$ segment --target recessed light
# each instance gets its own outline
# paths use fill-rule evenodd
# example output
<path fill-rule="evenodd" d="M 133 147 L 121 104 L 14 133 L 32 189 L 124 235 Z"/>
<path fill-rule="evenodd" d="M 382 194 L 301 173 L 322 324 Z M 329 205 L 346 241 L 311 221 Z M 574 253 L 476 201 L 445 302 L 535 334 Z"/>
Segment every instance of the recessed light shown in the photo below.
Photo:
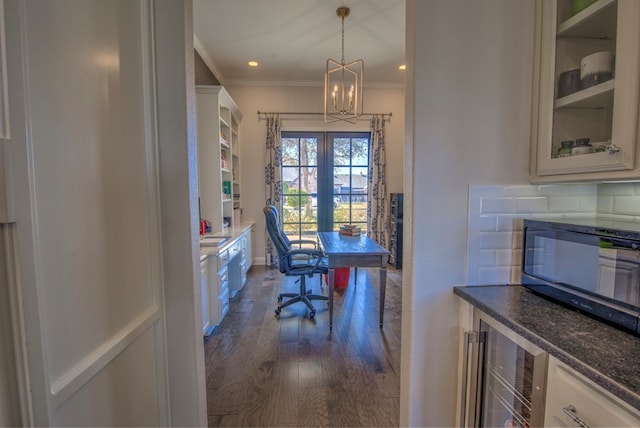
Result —
<path fill-rule="evenodd" d="M 259 65 L 257 61 L 250 61 L 249 60 L 248 65 L 252 67 L 257 67 Z"/>
<path fill-rule="evenodd" d="M 406 70 L 406 65 L 402 64 L 404 65 L 401 65 L 397 68 L 400 70 L 404 70 L 402 71 Z"/>

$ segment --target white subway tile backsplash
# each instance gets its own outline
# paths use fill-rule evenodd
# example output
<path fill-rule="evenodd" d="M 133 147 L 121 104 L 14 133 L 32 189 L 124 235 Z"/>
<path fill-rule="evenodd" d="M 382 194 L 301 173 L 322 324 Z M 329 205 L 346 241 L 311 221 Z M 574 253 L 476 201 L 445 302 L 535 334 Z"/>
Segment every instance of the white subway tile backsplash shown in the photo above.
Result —
<path fill-rule="evenodd" d="M 517 186 L 506 186 L 503 188 L 502 195 L 505 196 L 510 196 L 518 198 L 526 197 L 527 196 L 536 197 L 544 193 L 541 193 L 537 186 L 524 186 L 521 185 Z"/>
<path fill-rule="evenodd" d="M 495 216 L 497 220 L 497 226 L 496 230 L 499 231 L 509 231 L 509 232 L 522 227 L 522 220 L 514 214 L 509 214 L 505 215 L 499 215 Z"/>
<path fill-rule="evenodd" d="M 521 281 L 521 269 L 519 265 L 517 266 L 512 266 L 510 276 L 509 284 L 519 284 Z"/>
<path fill-rule="evenodd" d="M 501 267 L 506 266 L 511 267 L 513 263 L 512 264 L 513 251 L 510 249 L 505 249 L 503 250 L 495 250 L 495 255 L 494 259 L 495 266 L 499 266 Z"/>
<path fill-rule="evenodd" d="M 631 196 L 635 194 L 634 191 L 635 183 L 606 183 L 598 185 L 598 197 L 605 195 L 618 196 Z"/>
<path fill-rule="evenodd" d="M 530 186 L 537 190 L 538 194 L 543 195 L 551 196 L 556 195 L 560 195 L 562 196 L 571 194 L 571 185 L 568 184 L 564 185 L 548 185 Z"/>
<path fill-rule="evenodd" d="M 598 195 L 597 202 L 597 207 L 596 209 L 599 214 L 611 214 L 613 211 L 613 202 L 615 197 L 612 195 Z"/>
<path fill-rule="evenodd" d="M 495 266 L 496 264 L 496 250 L 491 249 L 489 250 L 480 250 L 479 253 L 478 262 L 478 266 Z"/>
<path fill-rule="evenodd" d="M 484 198 L 481 198 L 481 204 L 480 211 L 483 215 L 488 214 L 513 213 L 515 210 L 515 198 L 509 197 L 488 197 Z"/>
<path fill-rule="evenodd" d="M 537 213 L 544 213 L 548 212 L 548 199 L 545 195 L 541 197 L 515 197 L 515 209 L 516 213 L 520 214 Z"/>
<path fill-rule="evenodd" d="M 580 203 L 580 211 L 592 215 L 596 212 L 597 212 L 597 197 L 591 197 L 587 198 L 581 198 Z"/>
<path fill-rule="evenodd" d="M 521 226 L 520 230 L 514 231 L 512 235 L 512 248 L 515 249 L 522 249 L 523 235 L 522 227 Z"/>
<path fill-rule="evenodd" d="M 640 197 L 633 195 L 635 196 L 615 196 L 613 203 L 613 213 L 628 215 L 640 215 Z"/>
<path fill-rule="evenodd" d="M 489 233 L 485 232 L 481 232 L 479 238 L 479 249 L 507 249 L 511 248 L 511 240 L 512 234 L 509 232 L 495 232 Z"/>
<path fill-rule="evenodd" d="M 478 283 L 475 285 L 486 284 L 486 285 L 493 284 L 508 284 L 510 280 L 511 268 L 509 267 L 480 267 L 478 270 Z"/>
<path fill-rule="evenodd" d="M 548 208 L 550 212 L 555 212 L 560 213 L 572 211 L 581 211 L 581 198 L 577 196 L 552 196 L 548 198 Z"/>
<path fill-rule="evenodd" d="M 481 216 L 478 221 L 479 231 L 488 232 L 500 230 L 498 226 L 497 216 L 491 215 L 493 216 Z"/>

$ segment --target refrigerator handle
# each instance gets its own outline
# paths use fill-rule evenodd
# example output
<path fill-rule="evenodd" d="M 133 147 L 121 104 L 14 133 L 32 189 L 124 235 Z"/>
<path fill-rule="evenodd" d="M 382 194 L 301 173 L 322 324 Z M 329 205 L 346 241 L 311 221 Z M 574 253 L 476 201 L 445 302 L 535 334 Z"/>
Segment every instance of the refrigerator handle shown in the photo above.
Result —
<path fill-rule="evenodd" d="M 460 390 L 460 398 L 459 419 L 461 426 L 466 427 L 471 426 L 471 415 L 469 414 L 471 410 L 470 404 L 473 400 L 474 393 L 471 389 L 475 387 L 476 382 L 470 382 L 470 378 L 476 376 L 476 366 L 472 360 L 474 354 L 473 349 L 474 344 L 478 343 L 479 333 L 475 331 L 465 331 L 463 339 L 462 358 L 463 366 Z"/>

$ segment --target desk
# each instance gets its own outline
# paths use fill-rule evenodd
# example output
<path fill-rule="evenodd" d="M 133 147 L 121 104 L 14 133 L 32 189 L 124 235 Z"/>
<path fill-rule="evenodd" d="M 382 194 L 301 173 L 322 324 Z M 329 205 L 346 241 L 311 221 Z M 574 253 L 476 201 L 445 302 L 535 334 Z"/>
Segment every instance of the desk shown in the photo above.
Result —
<path fill-rule="evenodd" d="M 386 267 L 390 252 L 365 235 L 355 236 L 342 235 L 337 232 L 318 232 L 318 236 L 323 250 L 326 255 L 328 260 L 329 304 L 329 326 L 332 330 L 333 311 L 334 281 L 335 269 L 342 267 L 379 267 L 380 296 L 380 327 L 382 328 L 383 322 L 384 306 L 386 287 Z"/>

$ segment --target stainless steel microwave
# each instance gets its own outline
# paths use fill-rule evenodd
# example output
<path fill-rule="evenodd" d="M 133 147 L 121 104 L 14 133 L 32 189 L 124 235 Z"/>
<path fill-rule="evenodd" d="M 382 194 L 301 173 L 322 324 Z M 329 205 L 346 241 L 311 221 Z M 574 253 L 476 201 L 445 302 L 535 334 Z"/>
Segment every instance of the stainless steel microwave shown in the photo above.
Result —
<path fill-rule="evenodd" d="M 536 292 L 622 328 L 640 334 L 640 223 L 608 220 L 564 220 L 557 221 L 525 219 L 523 236 L 522 285 Z"/>

